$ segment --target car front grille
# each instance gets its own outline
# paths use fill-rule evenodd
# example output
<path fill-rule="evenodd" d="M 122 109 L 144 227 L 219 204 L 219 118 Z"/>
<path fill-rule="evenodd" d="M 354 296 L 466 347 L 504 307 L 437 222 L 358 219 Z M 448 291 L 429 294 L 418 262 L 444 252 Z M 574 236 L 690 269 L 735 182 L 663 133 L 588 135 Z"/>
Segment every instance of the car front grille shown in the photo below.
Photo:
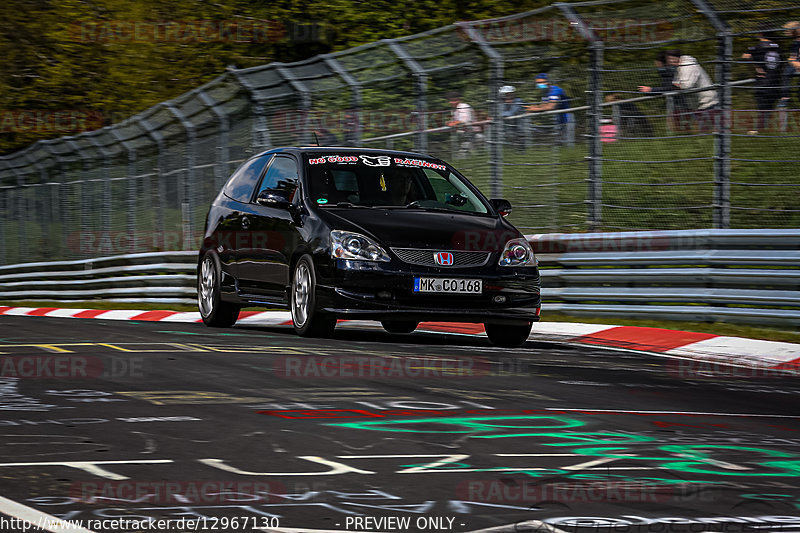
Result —
<path fill-rule="evenodd" d="M 488 262 L 492 252 L 478 251 L 457 251 L 426 249 L 406 248 L 392 248 L 391 251 L 401 260 L 406 263 L 412 264 L 448 268 L 459 268 L 483 266 Z M 453 254 L 453 265 L 441 265 L 436 263 L 434 255 L 440 252 L 449 252 Z"/>

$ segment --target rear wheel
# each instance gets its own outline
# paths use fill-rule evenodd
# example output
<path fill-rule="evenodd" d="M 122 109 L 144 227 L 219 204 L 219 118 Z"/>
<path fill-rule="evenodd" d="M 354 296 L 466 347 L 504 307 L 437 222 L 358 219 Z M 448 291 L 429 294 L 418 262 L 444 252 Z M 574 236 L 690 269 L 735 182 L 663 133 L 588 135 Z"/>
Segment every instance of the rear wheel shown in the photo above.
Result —
<path fill-rule="evenodd" d="M 239 316 L 240 306 L 222 301 L 221 296 L 221 266 L 217 255 L 210 251 L 204 255 L 198 274 L 198 306 L 203 322 L 209 327 L 229 327 L 235 324 Z"/>
<path fill-rule="evenodd" d="M 290 292 L 290 307 L 293 325 L 297 334 L 303 336 L 317 336 L 322 337 L 331 335 L 336 325 L 335 317 L 326 315 L 318 310 L 316 303 L 316 278 L 312 258 L 308 255 L 304 255 L 298 261 L 295 267 Z"/>
<path fill-rule="evenodd" d="M 496 346 L 513 348 L 523 345 L 528 338 L 532 327 L 532 322 L 529 322 L 525 325 L 507 325 L 485 324 L 485 331 L 490 341 Z"/>
<path fill-rule="evenodd" d="M 381 323 L 383 327 L 387 332 L 395 334 L 407 334 L 413 332 L 417 327 L 419 323 L 418 321 L 404 320 L 383 320 Z"/>

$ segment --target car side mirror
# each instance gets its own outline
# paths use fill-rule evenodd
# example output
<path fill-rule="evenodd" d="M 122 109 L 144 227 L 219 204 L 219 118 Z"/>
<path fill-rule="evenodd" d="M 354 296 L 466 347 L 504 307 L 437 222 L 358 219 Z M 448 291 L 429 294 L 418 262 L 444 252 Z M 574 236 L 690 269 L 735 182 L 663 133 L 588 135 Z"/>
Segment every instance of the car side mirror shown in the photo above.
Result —
<path fill-rule="evenodd" d="M 512 206 L 510 202 L 504 199 L 490 199 L 490 203 L 495 210 L 499 214 L 504 217 L 508 216 L 512 211 Z"/>
<path fill-rule="evenodd" d="M 256 203 L 268 207 L 283 209 L 288 209 L 291 203 L 287 194 L 285 191 L 278 189 L 266 189 L 260 192 L 256 200 Z"/>

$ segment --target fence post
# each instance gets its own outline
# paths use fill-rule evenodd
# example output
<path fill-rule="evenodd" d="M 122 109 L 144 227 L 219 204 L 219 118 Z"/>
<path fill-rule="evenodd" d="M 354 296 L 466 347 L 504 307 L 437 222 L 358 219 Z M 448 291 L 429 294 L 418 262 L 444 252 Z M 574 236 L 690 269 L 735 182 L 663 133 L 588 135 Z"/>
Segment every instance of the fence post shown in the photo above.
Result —
<path fill-rule="evenodd" d="M 604 43 L 582 17 L 578 15 L 570 4 L 564 3 L 553 4 L 560 9 L 565 16 L 589 44 L 590 48 L 589 85 L 588 89 L 589 101 L 588 121 L 590 142 L 588 161 L 589 165 L 588 172 L 589 177 L 588 198 L 589 207 L 588 220 L 590 229 L 599 230 L 602 224 L 602 143 L 600 132 L 603 98 L 602 74 L 604 55 Z"/>
<path fill-rule="evenodd" d="M 11 167 L 16 177 L 16 202 L 13 202 L 15 206 L 17 215 L 16 219 L 17 223 L 17 261 L 21 263 L 27 261 L 23 251 L 27 238 L 25 234 L 26 226 L 26 198 L 24 192 L 25 189 L 24 176 L 16 167 Z"/>
<path fill-rule="evenodd" d="M 193 215 L 192 211 L 196 206 L 197 186 L 195 176 L 197 140 L 196 127 L 174 104 L 168 102 L 163 105 L 179 121 L 186 132 L 189 146 L 187 147 L 186 158 L 187 171 L 180 184 L 182 201 L 180 206 L 182 231 L 182 242 L 184 250 L 193 250 L 199 243 L 194 242 L 192 237 L 193 221 Z"/>
<path fill-rule="evenodd" d="M 503 85 L 504 75 L 504 63 L 502 54 L 489 45 L 482 34 L 472 25 L 468 23 L 458 23 L 470 39 L 488 59 L 490 67 L 489 72 L 489 99 L 491 112 L 490 117 L 490 135 L 488 140 L 490 151 L 490 163 L 491 197 L 499 198 L 504 196 L 503 187 L 503 168 L 505 132 L 503 116 L 503 102 L 499 95 L 499 89 Z"/>
<path fill-rule="evenodd" d="M 601 40 L 591 44 L 590 57 L 591 64 L 589 69 L 590 75 L 590 99 L 589 122 L 590 136 L 589 165 L 589 198 L 590 206 L 589 225 L 592 230 L 599 230 L 602 224 L 602 140 L 600 134 L 600 122 L 602 118 L 602 76 L 604 44 Z"/>
<path fill-rule="evenodd" d="M 111 214 L 113 198 L 112 193 L 112 181 L 111 177 L 112 157 L 110 152 L 97 140 L 95 135 L 88 136 L 81 134 L 86 138 L 95 146 L 103 157 L 104 179 L 104 203 L 107 205 L 103 207 L 109 211 L 103 211 L 105 220 L 103 222 L 104 227 L 109 233 L 111 237 L 112 223 L 112 216 Z M 135 200 L 136 189 L 129 191 L 128 203 L 131 201 L 131 196 Z M 133 231 L 129 227 L 129 238 L 133 236 Z"/>
<path fill-rule="evenodd" d="M 275 69 L 278 74 L 287 81 L 292 88 L 300 97 L 301 112 L 303 115 L 303 124 L 298 141 L 300 145 L 307 145 L 311 144 L 311 132 L 309 131 L 308 124 L 309 115 L 312 105 L 311 93 L 304 83 L 296 78 L 284 63 L 276 63 Z"/>
<path fill-rule="evenodd" d="M 130 121 L 137 121 L 145 131 L 149 138 L 153 140 L 156 144 L 157 150 L 157 184 L 156 195 L 157 199 L 156 206 L 156 226 L 155 231 L 166 232 L 165 213 L 166 193 L 165 173 L 166 169 L 165 158 L 164 137 L 155 127 L 142 117 L 133 117 Z M 164 233 L 164 238 L 160 244 L 166 244 L 166 233 Z"/>
<path fill-rule="evenodd" d="M 419 118 L 418 125 L 418 134 L 416 137 L 415 150 L 421 152 L 427 152 L 428 147 L 427 136 L 427 98 L 426 98 L 428 78 L 426 71 L 422 68 L 416 60 L 410 56 L 404 48 L 396 40 L 384 40 L 390 49 L 403 63 L 411 72 L 414 79 L 416 98 L 416 110 Z"/>
<path fill-rule="evenodd" d="M 731 145 L 732 109 L 731 66 L 733 58 L 733 38 L 730 30 L 725 30 L 719 37 L 719 53 L 721 61 L 717 67 L 718 82 L 720 86 L 720 118 L 718 116 L 715 140 L 715 197 L 714 222 L 713 227 L 719 229 L 730 229 L 730 215 L 731 201 L 730 192 L 731 170 Z"/>
<path fill-rule="evenodd" d="M 196 93 L 202 102 L 216 115 L 219 120 L 220 125 L 219 130 L 219 145 L 217 149 L 217 158 L 218 162 L 214 168 L 215 178 L 215 190 L 219 190 L 227 179 L 229 174 L 228 163 L 230 158 L 229 149 L 229 140 L 230 122 L 229 117 L 222 107 L 218 105 L 214 99 L 201 89 Z"/>
<path fill-rule="evenodd" d="M 136 204 L 138 197 L 138 185 L 135 178 L 136 174 L 137 154 L 136 149 L 129 143 L 123 139 L 117 128 L 109 128 L 111 135 L 127 150 L 128 156 L 127 174 L 128 184 L 127 190 L 129 195 L 126 202 L 128 211 L 127 216 L 127 226 L 130 238 L 135 242 L 140 242 L 136 235 L 137 216 L 136 211 Z"/>
<path fill-rule="evenodd" d="M 6 175 L 4 171 L 0 176 L 0 266 L 8 263 L 6 255 L 6 243 L 8 239 L 6 232 L 9 226 L 10 218 L 7 218 L 9 206 L 8 197 L 11 186 L 6 186 L 3 179 Z M 5 169 L 10 168 L 4 157 L 0 159 L 0 164 L 4 165 Z"/>
<path fill-rule="evenodd" d="M 93 230 L 90 217 L 99 205 L 101 209 L 101 213 L 105 214 L 104 207 L 102 201 L 94 198 L 94 181 L 91 182 L 89 157 L 82 152 L 77 144 L 73 140 L 67 139 L 66 143 L 72 150 L 72 154 L 77 155 L 81 162 L 81 173 L 82 179 L 78 180 L 79 186 L 79 201 L 77 202 L 80 212 L 80 233 L 84 235 L 88 234 Z M 110 230 L 110 224 L 102 226 L 105 231 Z M 96 248 L 95 252 L 101 252 L 100 248 Z"/>
<path fill-rule="evenodd" d="M 61 184 L 49 180 L 49 176 L 43 175 L 42 183 L 47 193 L 42 195 L 48 200 L 46 200 L 50 205 L 50 223 L 56 223 L 60 229 L 61 239 L 61 243 L 57 241 L 55 235 L 51 235 L 48 230 L 49 252 L 53 253 L 56 259 L 62 258 L 66 255 L 67 243 L 67 235 L 63 221 L 62 210 L 63 212 L 63 200 L 58 193 Z M 54 163 L 50 168 L 62 170 L 61 159 L 53 148 L 54 141 L 42 141 L 42 146 L 50 155 L 50 159 Z M 46 176 L 48 180 L 46 184 L 45 180 Z M 55 187 L 55 193 L 52 191 Z"/>
<path fill-rule="evenodd" d="M 714 163 L 715 183 L 712 219 L 713 227 L 719 229 L 726 229 L 730 227 L 730 165 L 732 114 L 731 107 L 732 103 L 731 94 L 731 66 L 733 58 L 733 40 L 731 28 L 715 9 L 705 0 L 690 0 L 708 20 L 717 32 L 718 45 L 716 74 L 718 87 L 720 87 L 719 96 L 720 117 L 716 120 L 715 135 L 715 150 Z"/>
<path fill-rule="evenodd" d="M 322 56 L 326 65 L 335 73 L 340 76 L 351 89 L 351 109 L 347 113 L 351 119 L 345 122 L 345 127 L 352 126 L 352 131 L 345 130 L 345 135 L 344 144 L 350 146 L 360 146 L 362 137 L 361 118 L 362 96 L 361 85 L 334 56 L 329 54 Z"/>
<path fill-rule="evenodd" d="M 245 149 L 245 153 L 250 154 L 257 148 L 265 149 L 272 146 L 271 138 L 262 100 L 257 98 L 256 89 L 247 77 L 238 70 L 234 68 L 229 68 L 228 73 L 236 80 L 237 84 L 245 90 L 249 100 L 252 104 L 252 111 L 254 116 L 252 122 L 251 145 Z M 227 153 L 227 142 L 225 150 Z M 226 138 L 228 132 L 226 131 Z"/>

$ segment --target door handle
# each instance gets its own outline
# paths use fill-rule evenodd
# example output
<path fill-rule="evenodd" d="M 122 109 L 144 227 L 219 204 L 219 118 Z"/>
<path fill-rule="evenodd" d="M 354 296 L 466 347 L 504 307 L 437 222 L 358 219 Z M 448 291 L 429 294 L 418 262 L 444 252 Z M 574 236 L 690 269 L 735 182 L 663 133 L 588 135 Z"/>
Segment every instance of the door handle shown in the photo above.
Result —
<path fill-rule="evenodd" d="M 242 218 L 241 223 L 242 228 L 246 230 L 248 229 L 250 225 L 250 221 L 248 217 L 247 218 L 246 216 Z"/>

